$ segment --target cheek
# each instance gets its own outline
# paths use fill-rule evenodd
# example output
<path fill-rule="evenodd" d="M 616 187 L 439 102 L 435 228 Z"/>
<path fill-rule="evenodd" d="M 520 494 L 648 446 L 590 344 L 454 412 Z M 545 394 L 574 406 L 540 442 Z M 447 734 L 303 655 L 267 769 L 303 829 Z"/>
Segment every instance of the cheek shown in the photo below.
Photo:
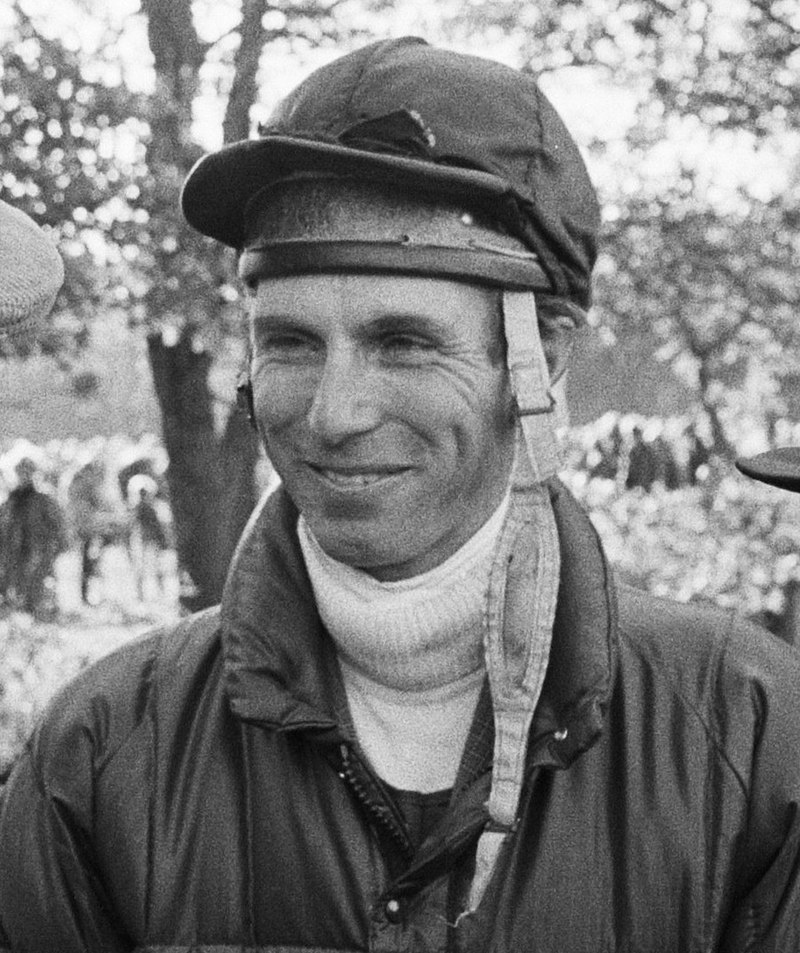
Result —
<path fill-rule="evenodd" d="M 449 408 L 454 418 L 459 419 L 473 432 L 501 435 L 513 422 L 515 405 L 507 373 L 503 367 L 483 367 L 477 372 L 465 375 L 456 380 L 451 377 L 442 389 L 439 403 L 444 408 Z"/>
<path fill-rule="evenodd" d="M 406 382 L 407 386 L 403 389 L 398 388 L 393 398 L 395 406 L 405 402 L 425 413 L 448 415 L 466 420 L 485 415 L 489 407 L 494 404 L 502 382 L 500 373 L 487 366 L 485 361 L 470 357 L 454 361 L 443 361 L 417 374 L 414 379 Z"/>
<path fill-rule="evenodd" d="M 279 428 L 290 423 L 303 415 L 309 400 L 308 394 L 309 386 L 303 375 L 285 368 L 264 367 L 255 362 L 252 371 L 252 378 L 254 408 L 257 420 L 261 427 L 267 430 Z"/>
<path fill-rule="evenodd" d="M 447 451 L 448 457 L 454 457 L 463 464 L 472 459 L 485 461 L 487 456 L 503 455 L 508 446 L 513 446 L 516 416 L 513 398 L 505 371 L 493 371 L 471 375 L 446 374 L 418 380 L 416 387 L 394 392 L 392 403 L 395 419 L 402 419 L 429 443 Z"/>

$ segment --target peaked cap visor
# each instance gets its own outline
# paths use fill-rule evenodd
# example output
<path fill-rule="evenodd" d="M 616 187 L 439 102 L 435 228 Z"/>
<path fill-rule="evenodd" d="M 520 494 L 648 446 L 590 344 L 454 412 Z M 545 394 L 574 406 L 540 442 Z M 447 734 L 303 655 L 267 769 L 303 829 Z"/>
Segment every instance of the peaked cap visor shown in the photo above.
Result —
<path fill-rule="evenodd" d="M 181 198 L 183 213 L 189 224 L 202 233 L 239 251 L 245 242 L 245 210 L 252 197 L 266 185 L 302 172 L 326 172 L 351 177 L 360 175 L 395 186 L 413 189 L 423 183 L 426 189 L 439 190 L 442 195 L 475 204 L 476 200 L 491 206 L 514 198 L 512 190 L 500 177 L 481 170 L 442 165 L 397 155 L 372 152 L 327 142 L 274 134 L 262 139 L 237 142 L 201 158 L 191 171 L 184 185 Z"/>
<path fill-rule="evenodd" d="M 761 482 L 794 492 L 800 492 L 800 447 L 787 447 L 770 451 L 748 458 L 736 460 L 736 467 L 745 475 Z"/>

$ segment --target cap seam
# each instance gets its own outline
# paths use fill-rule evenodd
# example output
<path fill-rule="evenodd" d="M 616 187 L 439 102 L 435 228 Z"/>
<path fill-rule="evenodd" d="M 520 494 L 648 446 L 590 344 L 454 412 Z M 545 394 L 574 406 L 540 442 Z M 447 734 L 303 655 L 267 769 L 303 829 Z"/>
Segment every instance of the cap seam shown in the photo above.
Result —
<path fill-rule="evenodd" d="M 534 86 L 534 91 L 536 102 L 535 119 L 538 135 L 538 139 L 540 148 L 533 151 L 526 165 L 525 174 L 525 183 L 530 193 L 532 198 L 535 198 L 531 185 L 533 178 L 533 173 L 534 167 L 540 162 L 540 150 L 545 149 L 545 136 L 544 125 L 542 119 L 542 109 L 541 94 L 538 87 Z"/>
<path fill-rule="evenodd" d="M 344 103 L 345 110 L 351 119 L 354 117 L 354 100 L 356 95 L 363 83 L 364 77 L 367 72 L 379 59 L 385 48 L 385 44 L 376 44 L 369 56 L 365 58 L 352 82 L 348 95 Z M 331 123 L 327 128 L 329 132 L 335 127 L 335 123 Z"/>
<path fill-rule="evenodd" d="M 524 176 L 525 185 L 528 191 L 532 208 L 536 208 L 536 194 L 531 184 L 535 181 L 535 171 L 541 160 L 541 151 L 545 149 L 545 134 L 542 105 L 542 95 L 538 85 L 534 84 L 533 88 L 535 100 L 535 120 L 538 137 L 539 148 L 533 151 L 526 165 Z M 557 259 L 555 263 L 546 242 L 539 240 L 541 236 L 538 229 L 532 229 L 536 235 L 535 247 L 539 261 L 557 293 L 570 295 L 571 291 L 570 283 L 566 276 L 561 276 Z"/>

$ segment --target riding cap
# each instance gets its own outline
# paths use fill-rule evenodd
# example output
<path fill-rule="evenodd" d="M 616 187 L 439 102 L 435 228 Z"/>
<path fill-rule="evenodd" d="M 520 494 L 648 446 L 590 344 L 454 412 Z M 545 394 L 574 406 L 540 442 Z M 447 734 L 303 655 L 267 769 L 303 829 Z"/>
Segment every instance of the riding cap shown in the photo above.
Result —
<path fill-rule="evenodd" d="M 533 253 L 553 295 L 569 298 L 582 307 L 589 307 L 599 219 L 597 198 L 577 146 L 532 76 L 489 60 L 432 47 L 420 38 L 408 37 L 374 43 L 342 57 L 315 71 L 279 104 L 257 139 L 236 142 L 200 159 L 186 179 L 181 203 L 187 221 L 201 232 L 241 251 L 249 241 L 246 211 L 261 189 L 299 173 L 342 174 L 395 187 L 396 192 L 414 195 L 421 191 L 491 217 Z"/>

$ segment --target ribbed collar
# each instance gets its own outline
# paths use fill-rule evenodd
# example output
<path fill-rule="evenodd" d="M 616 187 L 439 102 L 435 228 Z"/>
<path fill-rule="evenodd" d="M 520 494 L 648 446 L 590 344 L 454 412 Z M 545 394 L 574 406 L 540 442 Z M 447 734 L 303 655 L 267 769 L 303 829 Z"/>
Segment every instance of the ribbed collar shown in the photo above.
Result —
<path fill-rule="evenodd" d="M 320 619 L 296 534 L 297 511 L 281 488 L 263 500 L 253 514 L 234 557 L 222 601 L 221 613 L 227 689 L 232 709 L 241 718 L 263 723 L 279 730 L 312 730 L 322 739 L 340 739 L 345 731 L 338 718 L 343 692 L 335 648 Z M 550 484 L 562 555 L 560 589 L 548 670 L 532 728 L 532 737 L 569 726 L 569 740 L 557 758 L 564 764 L 591 743 L 601 731 L 614 677 L 616 650 L 616 608 L 614 590 L 599 539 L 585 514 L 559 480 Z"/>
<path fill-rule="evenodd" d="M 321 617 L 344 662 L 376 684 L 407 692 L 422 692 L 456 683 L 483 668 L 483 619 L 494 549 L 509 503 L 509 494 L 477 532 L 443 563 L 425 573 L 396 581 L 382 582 L 367 573 L 334 560 L 324 552 L 301 516 L 298 522 L 298 537 Z"/>

